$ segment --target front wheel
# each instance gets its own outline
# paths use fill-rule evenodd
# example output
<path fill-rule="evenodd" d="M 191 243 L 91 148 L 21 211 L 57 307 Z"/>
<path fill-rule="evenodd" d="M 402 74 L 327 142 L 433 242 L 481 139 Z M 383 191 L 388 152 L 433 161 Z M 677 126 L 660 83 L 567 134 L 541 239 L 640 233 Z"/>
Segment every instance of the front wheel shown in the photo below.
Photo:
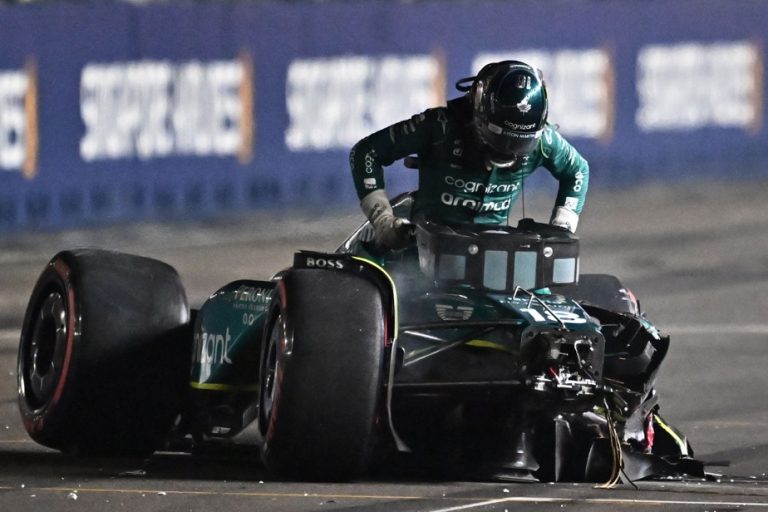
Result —
<path fill-rule="evenodd" d="M 358 276 L 332 271 L 307 269 L 290 271 L 278 284 L 261 356 L 260 428 L 264 439 L 263 460 L 272 472 L 299 479 L 344 480 L 358 475 L 366 469 L 374 443 L 382 389 L 385 325 L 381 295 L 374 284 Z"/>

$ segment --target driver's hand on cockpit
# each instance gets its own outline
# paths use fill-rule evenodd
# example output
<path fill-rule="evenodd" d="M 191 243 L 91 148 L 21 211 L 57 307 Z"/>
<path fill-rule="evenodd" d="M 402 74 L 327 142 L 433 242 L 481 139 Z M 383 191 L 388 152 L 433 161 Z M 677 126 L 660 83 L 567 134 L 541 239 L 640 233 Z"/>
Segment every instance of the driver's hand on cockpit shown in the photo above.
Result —
<path fill-rule="evenodd" d="M 559 206 L 554 209 L 550 222 L 551 225 L 568 229 L 571 233 L 575 233 L 579 219 L 579 215 L 566 207 Z"/>
<path fill-rule="evenodd" d="M 373 226 L 375 243 L 382 249 L 395 250 L 404 248 L 411 244 L 413 239 L 413 227 L 408 219 L 396 217 L 384 190 L 378 189 L 365 196 L 361 202 L 361 208 Z"/>

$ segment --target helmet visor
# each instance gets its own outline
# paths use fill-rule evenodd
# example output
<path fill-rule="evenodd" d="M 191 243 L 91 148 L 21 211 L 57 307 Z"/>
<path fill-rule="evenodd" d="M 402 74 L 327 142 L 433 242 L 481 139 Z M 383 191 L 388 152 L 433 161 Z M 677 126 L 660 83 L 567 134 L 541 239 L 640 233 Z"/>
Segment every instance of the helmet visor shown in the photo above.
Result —
<path fill-rule="evenodd" d="M 484 149 L 492 161 L 513 161 L 522 156 L 529 154 L 534 151 L 541 137 L 543 129 L 532 131 L 515 130 L 503 127 L 491 122 L 483 121 L 478 120 L 475 125 L 478 137 Z"/>

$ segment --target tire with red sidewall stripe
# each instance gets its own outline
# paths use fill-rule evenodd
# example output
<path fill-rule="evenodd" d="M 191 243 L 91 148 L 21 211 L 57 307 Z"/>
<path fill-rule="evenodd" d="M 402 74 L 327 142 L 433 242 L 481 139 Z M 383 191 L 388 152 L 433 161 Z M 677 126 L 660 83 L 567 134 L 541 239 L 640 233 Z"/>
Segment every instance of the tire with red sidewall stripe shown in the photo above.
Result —
<path fill-rule="evenodd" d="M 369 462 L 375 440 L 383 393 L 383 369 L 386 325 L 381 293 L 374 283 L 359 275 L 331 270 L 297 269 L 288 272 L 278 284 L 262 349 L 260 376 L 261 388 L 259 424 L 264 441 L 262 456 L 268 469 L 278 474 L 296 479 L 335 480 L 350 479 L 364 472 Z"/>
<path fill-rule="evenodd" d="M 19 408 L 26 431 L 37 442 L 62 451 L 90 455 L 146 455 L 162 446 L 182 405 L 187 387 L 192 342 L 187 300 L 177 272 L 168 265 L 153 259 L 102 250 L 83 249 L 61 252 L 52 259 L 41 274 L 32 292 L 23 323 L 18 358 Z"/>

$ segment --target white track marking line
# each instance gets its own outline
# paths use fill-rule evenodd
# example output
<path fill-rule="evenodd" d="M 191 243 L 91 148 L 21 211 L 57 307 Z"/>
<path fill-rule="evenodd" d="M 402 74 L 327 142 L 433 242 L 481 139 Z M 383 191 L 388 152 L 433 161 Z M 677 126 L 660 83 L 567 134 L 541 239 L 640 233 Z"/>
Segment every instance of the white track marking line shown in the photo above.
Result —
<path fill-rule="evenodd" d="M 667 506 L 676 505 L 718 507 L 759 507 L 768 508 L 768 503 L 749 502 L 704 501 L 682 500 L 646 499 L 594 498 L 558 498 L 536 497 L 509 497 L 439 509 L 432 509 L 428 512 L 456 512 L 505 503 L 544 503 L 595 504 L 628 505 Z"/>
<path fill-rule="evenodd" d="M 658 327 L 662 332 L 672 334 L 720 334 L 724 335 L 731 334 L 768 334 L 768 324 L 726 324 L 721 323 L 717 324 L 703 324 L 659 325 Z"/>
<path fill-rule="evenodd" d="M 11 328 L 7 329 L 0 329 L 0 339 L 9 338 L 17 338 L 20 334 L 20 329 L 14 328 Z"/>
<path fill-rule="evenodd" d="M 456 512 L 506 503 L 560 503 L 572 505 L 582 504 L 607 505 L 624 505 L 653 506 L 656 511 L 660 505 L 666 508 L 671 505 L 718 507 L 747 507 L 768 508 L 768 502 L 742 501 L 710 501 L 649 499 L 598 498 L 523 496 L 512 496 L 504 498 L 490 499 L 437 509 L 429 509 L 429 512 Z M 440 499 L 433 496 L 404 495 L 337 493 L 247 492 L 249 491 L 225 492 L 210 490 L 178 490 L 111 488 L 84 488 L 78 487 L 76 492 L 84 494 L 89 493 L 114 493 L 135 494 L 164 493 L 168 495 L 187 496 L 201 495 L 252 498 L 307 498 L 311 499 L 324 498 L 359 499 L 364 500 L 425 500 Z M 34 487 L 27 487 L 25 491 L 52 492 L 65 492 L 72 491 L 70 487 Z M 442 499 L 468 501 L 472 498 L 458 497 Z M 16 488 L 0 486 L 0 490 L 7 490 Z"/>
<path fill-rule="evenodd" d="M 707 506 L 718 507 L 722 506 L 731 507 L 759 507 L 768 508 L 768 502 L 745 502 L 709 501 L 679 500 L 647 499 L 615 499 L 607 498 L 603 499 L 595 498 L 585 499 L 583 502 L 597 504 L 607 504 L 650 505 L 658 506 L 659 505 L 679 505 L 702 506 Z"/>
<path fill-rule="evenodd" d="M 466 510 L 474 508 L 488 506 L 503 503 L 519 502 L 532 503 L 537 502 L 548 503 L 564 501 L 572 502 L 574 500 L 566 499 L 551 498 L 541 497 L 537 498 L 515 497 L 511 497 L 509 498 L 503 498 L 468 504 L 445 508 L 431 510 L 428 512 L 450 512 Z"/>

